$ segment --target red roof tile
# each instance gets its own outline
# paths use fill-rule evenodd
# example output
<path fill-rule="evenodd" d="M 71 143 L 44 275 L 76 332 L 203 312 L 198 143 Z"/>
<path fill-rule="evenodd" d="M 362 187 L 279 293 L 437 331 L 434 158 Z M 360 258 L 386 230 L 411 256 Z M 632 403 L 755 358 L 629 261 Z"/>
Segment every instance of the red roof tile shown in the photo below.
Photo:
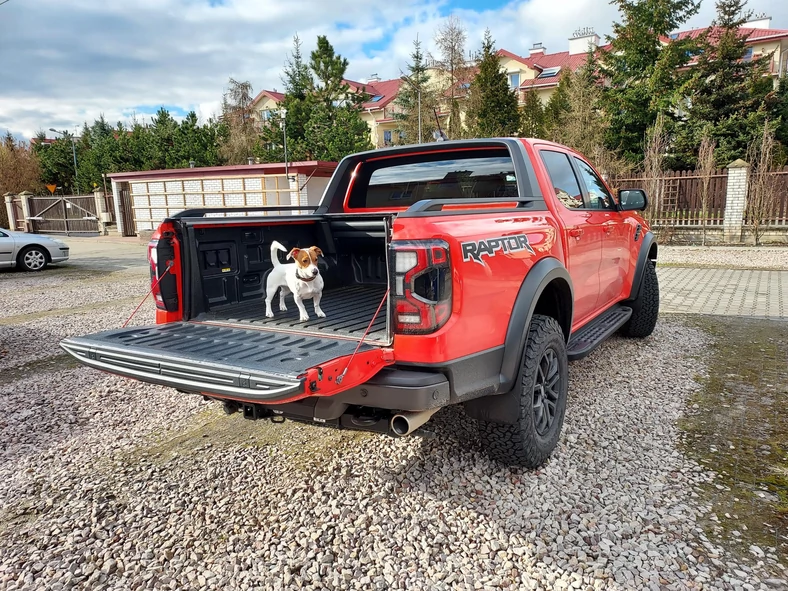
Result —
<path fill-rule="evenodd" d="M 556 75 L 548 78 L 538 78 L 523 80 L 520 85 L 521 89 L 537 87 L 546 87 L 557 86 L 560 80 L 561 71 L 575 71 L 581 67 L 587 59 L 587 55 L 583 53 L 570 55 L 568 51 L 556 53 L 537 56 L 531 59 L 538 70 L 543 71 L 548 68 L 560 67 L 561 69 Z"/>
<path fill-rule="evenodd" d="M 788 37 L 788 30 L 780 29 L 768 29 L 741 27 L 738 32 L 743 36 L 746 36 L 748 42 L 755 42 L 761 39 L 775 37 L 773 38 Z M 710 26 L 702 28 L 679 32 L 676 37 L 678 39 L 683 39 L 690 38 L 695 39 L 711 28 L 713 33 L 715 32 Z"/>
<path fill-rule="evenodd" d="M 393 101 L 396 97 L 402 82 L 398 77 L 397 79 L 384 80 L 366 84 L 362 84 L 359 90 L 364 89 L 366 93 L 370 95 L 370 99 L 380 95 L 382 98 L 376 101 L 368 101 L 362 104 L 362 108 L 367 109 L 382 109 Z M 352 81 L 345 81 L 349 83 Z"/>

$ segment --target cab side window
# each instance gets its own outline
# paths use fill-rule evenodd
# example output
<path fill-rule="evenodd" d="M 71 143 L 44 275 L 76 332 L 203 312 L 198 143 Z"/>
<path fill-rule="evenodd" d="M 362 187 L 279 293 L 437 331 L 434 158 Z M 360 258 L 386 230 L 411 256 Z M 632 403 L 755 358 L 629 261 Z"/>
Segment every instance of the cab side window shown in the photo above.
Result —
<path fill-rule="evenodd" d="M 547 150 L 541 150 L 540 154 L 547 170 L 553 186 L 557 200 L 570 209 L 577 209 L 584 208 L 583 198 L 580 186 L 576 177 L 568 156 L 564 153 Z"/>
<path fill-rule="evenodd" d="M 579 158 L 574 158 L 577 164 L 586 186 L 589 199 L 589 209 L 604 209 L 615 210 L 615 203 L 611 194 L 604 183 L 589 165 Z"/>

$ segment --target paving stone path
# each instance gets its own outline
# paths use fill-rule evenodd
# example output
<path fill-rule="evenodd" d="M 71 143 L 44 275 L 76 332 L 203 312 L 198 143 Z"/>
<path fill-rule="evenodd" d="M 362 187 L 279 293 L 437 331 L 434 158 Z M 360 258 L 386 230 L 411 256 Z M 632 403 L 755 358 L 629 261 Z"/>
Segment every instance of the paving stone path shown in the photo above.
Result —
<path fill-rule="evenodd" d="M 699 268 L 657 267 L 660 286 L 661 312 L 669 313 L 705 314 L 731 316 L 743 316 L 774 319 L 788 319 L 788 271 Z"/>

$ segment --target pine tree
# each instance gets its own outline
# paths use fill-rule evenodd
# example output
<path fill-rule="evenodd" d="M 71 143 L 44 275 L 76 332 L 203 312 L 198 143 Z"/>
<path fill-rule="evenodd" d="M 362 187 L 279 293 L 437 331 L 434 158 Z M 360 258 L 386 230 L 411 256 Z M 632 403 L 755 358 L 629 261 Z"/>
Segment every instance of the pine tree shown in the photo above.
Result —
<path fill-rule="evenodd" d="M 682 154 L 682 165 L 692 166 L 695 162 L 703 131 L 707 129 L 711 139 L 717 143 L 716 157 L 718 163 L 724 165 L 735 159 L 744 157 L 755 132 L 762 127 L 766 116 L 764 99 L 771 90 L 771 80 L 765 76 L 771 56 L 763 56 L 753 59 L 746 57 L 749 51 L 746 36 L 738 30 L 751 17 L 751 12 L 743 10 L 747 0 L 718 0 L 717 5 L 717 16 L 712 25 L 700 39 L 697 63 L 684 90 L 689 100 L 687 121 L 679 133 L 676 149 Z"/>
<path fill-rule="evenodd" d="M 65 194 L 75 194 L 77 190 L 73 160 L 72 145 L 73 135 L 67 132 L 63 137 L 59 137 L 51 143 L 45 143 L 46 133 L 42 131 L 37 134 L 37 140 L 33 146 L 33 150 L 39 159 L 41 170 L 41 179 L 44 184 L 55 184 L 63 188 Z"/>
<path fill-rule="evenodd" d="M 317 103 L 312 110 L 306 129 L 305 140 L 312 158 L 327 160 L 338 160 L 353 152 L 371 148 L 369 128 L 361 117 L 361 102 L 365 95 L 349 97 L 350 89 L 344 80 L 348 60 L 335 52 L 325 36 L 318 36 L 317 49 L 311 53 L 310 67 L 317 81 L 314 95 Z"/>
<path fill-rule="evenodd" d="M 287 156 L 289 161 L 305 160 L 310 158 L 306 140 L 307 127 L 316 102 L 314 80 L 309 65 L 303 61 L 300 38 L 296 35 L 293 40 L 293 51 L 286 61 L 282 80 L 284 84 L 285 96 L 279 107 L 286 110 L 285 120 L 288 152 Z M 281 117 L 276 110 L 270 119 L 263 123 L 260 140 L 255 149 L 255 155 L 267 162 L 280 162 L 284 160 L 284 136 Z"/>
<path fill-rule="evenodd" d="M 536 91 L 525 92 L 525 99 L 521 111 L 521 124 L 520 133 L 522 137 L 541 138 L 546 138 L 545 127 L 545 111 L 544 106 Z"/>
<path fill-rule="evenodd" d="M 568 96 L 568 88 L 571 83 L 571 76 L 565 73 L 561 78 L 555 91 L 551 94 L 547 104 L 544 110 L 544 127 L 545 137 L 552 141 L 559 141 L 560 129 L 563 124 L 570 107 Z"/>
<path fill-rule="evenodd" d="M 398 109 L 394 116 L 397 121 L 397 131 L 404 136 L 404 143 L 418 143 L 422 141 L 431 141 L 433 133 L 436 129 L 433 110 L 437 105 L 437 98 L 434 90 L 430 86 L 430 78 L 421 49 L 421 43 L 417 38 L 414 42 L 414 49 L 411 55 L 411 63 L 407 64 L 408 72 L 400 86 L 394 104 Z M 421 137 L 419 137 L 419 103 L 421 108 Z"/>
<path fill-rule="evenodd" d="M 495 51 L 494 41 L 488 28 L 485 32 L 477 74 L 470 86 L 471 103 L 468 110 L 468 116 L 472 132 L 478 137 L 512 136 L 518 134 L 520 123 L 517 96 L 509 86 L 506 74 L 501 68 L 500 60 Z"/>
<path fill-rule="evenodd" d="M 317 81 L 315 95 L 318 101 L 328 106 L 334 106 L 337 102 L 346 98 L 350 87 L 343 81 L 348 65 L 348 60 L 336 53 L 326 36 L 317 37 L 317 48 L 311 52 L 310 67 Z"/>
<path fill-rule="evenodd" d="M 654 123 L 658 114 L 667 112 L 677 101 L 677 90 L 682 86 L 682 75 L 677 72 L 678 68 L 688 63 L 695 44 L 692 39 L 674 40 L 665 45 L 664 40 L 698 11 L 701 2 L 693 0 L 613 0 L 624 19 L 613 24 L 613 35 L 608 37 L 612 48 L 601 56 L 601 70 L 611 83 L 604 94 L 604 108 L 611 118 L 606 140 L 608 148 L 619 149 L 628 160 L 637 163 L 643 159 L 643 143 L 646 132 Z"/>
<path fill-rule="evenodd" d="M 771 119 L 776 122 L 775 138 L 781 145 L 779 151 L 783 162 L 788 154 L 788 77 L 784 76 L 780 80 L 779 86 L 774 96 Z"/>

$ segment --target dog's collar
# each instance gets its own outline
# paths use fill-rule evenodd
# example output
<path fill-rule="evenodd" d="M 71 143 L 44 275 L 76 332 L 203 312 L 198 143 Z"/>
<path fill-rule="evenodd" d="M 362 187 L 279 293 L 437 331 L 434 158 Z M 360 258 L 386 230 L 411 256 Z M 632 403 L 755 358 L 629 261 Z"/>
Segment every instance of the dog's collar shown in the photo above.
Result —
<path fill-rule="evenodd" d="M 297 279 L 298 279 L 305 282 L 310 282 L 314 280 L 318 275 L 315 275 L 311 277 L 307 278 L 301 277 L 298 272 L 297 269 L 295 275 Z"/>

